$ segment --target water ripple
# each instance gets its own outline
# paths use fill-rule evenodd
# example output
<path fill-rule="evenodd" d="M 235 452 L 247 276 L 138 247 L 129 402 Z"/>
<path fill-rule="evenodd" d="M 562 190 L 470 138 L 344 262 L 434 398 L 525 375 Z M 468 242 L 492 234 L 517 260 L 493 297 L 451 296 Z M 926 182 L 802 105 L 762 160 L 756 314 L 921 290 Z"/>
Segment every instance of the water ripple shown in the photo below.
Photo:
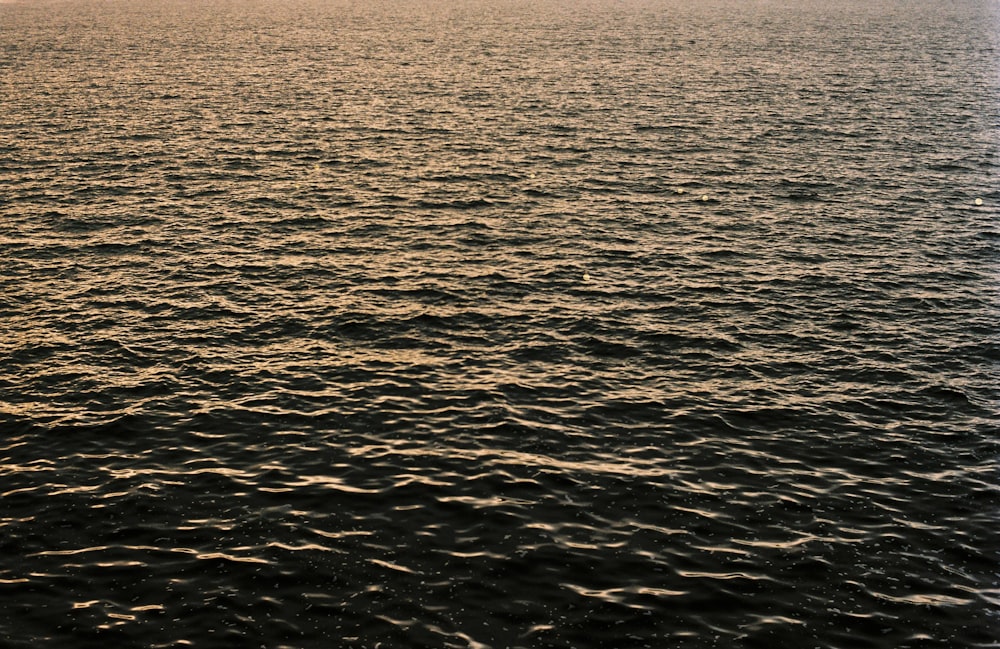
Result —
<path fill-rule="evenodd" d="M 997 635 L 995 432 L 1000 415 L 996 283 L 997 128 L 996 15 L 974 2 L 917 12 L 899 2 L 744 8 L 731 2 L 501 3 L 420 1 L 371 5 L 305 0 L 237 7 L 224 0 L 197 6 L 27 2 L 0 2 L 0 92 L 0 322 L 0 634 L 10 647 L 321 647 L 757 647 L 989 647 Z"/>

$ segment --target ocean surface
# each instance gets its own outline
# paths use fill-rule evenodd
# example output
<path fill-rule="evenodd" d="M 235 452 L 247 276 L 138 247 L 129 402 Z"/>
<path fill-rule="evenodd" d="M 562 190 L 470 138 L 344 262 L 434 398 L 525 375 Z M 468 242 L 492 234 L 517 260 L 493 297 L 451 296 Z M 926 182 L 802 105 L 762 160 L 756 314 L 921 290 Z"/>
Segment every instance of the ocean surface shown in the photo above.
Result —
<path fill-rule="evenodd" d="M 0 645 L 3 649 L 624 648 L 1000 648 L 1000 5 L 994 0 L 369 0 L 4 0 L 0 7 Z"/>

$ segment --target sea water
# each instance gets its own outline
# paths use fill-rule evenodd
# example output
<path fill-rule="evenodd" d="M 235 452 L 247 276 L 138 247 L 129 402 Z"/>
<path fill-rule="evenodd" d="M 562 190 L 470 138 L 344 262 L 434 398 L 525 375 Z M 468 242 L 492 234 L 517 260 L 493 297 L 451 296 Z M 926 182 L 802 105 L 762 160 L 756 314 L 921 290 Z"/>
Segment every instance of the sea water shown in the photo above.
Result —
<path fill-rule="evenodd" d="M 1000 5 L 993 1 L 479 0 L 19 0 L 0 4 L 0 646 L 14 648 L 164 647 L 775 648 L 997 647 L 999 634 L 997 438 L 1000 419 L 1000 145 Z"/>

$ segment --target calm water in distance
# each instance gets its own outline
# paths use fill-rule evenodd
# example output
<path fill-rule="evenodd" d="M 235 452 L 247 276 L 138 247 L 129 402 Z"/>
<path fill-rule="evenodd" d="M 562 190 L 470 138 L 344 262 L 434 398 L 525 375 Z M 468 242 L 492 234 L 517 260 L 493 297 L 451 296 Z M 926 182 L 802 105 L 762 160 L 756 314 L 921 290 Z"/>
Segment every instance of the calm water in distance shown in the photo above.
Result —
<path fill-rule="evenodd" d="M 477 0 L 108 0 L 4 0 L 0 15 L 0 646 L 6 648 L 692 648 L 963 648 L 1000 646 L 997 437 L 1000 426 L 1000 6 L 995 1 Z"/>

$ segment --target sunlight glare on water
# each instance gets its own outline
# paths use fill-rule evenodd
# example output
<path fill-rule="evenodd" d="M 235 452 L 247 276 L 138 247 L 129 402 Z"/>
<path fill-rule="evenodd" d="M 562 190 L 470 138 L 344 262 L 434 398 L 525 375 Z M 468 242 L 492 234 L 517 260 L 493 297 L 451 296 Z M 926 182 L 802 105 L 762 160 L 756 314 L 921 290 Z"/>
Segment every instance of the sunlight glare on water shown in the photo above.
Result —
<path fill-rule="evenodd" d="M 0 636 L 5 647 L 660 647 L 996 647 L 997 426 L 1000 414 L 997 288 L 1000 112 L 997 4 L 982 0 L 795 3 L 661 0 L 259 1 L 0 1 Z"/>

